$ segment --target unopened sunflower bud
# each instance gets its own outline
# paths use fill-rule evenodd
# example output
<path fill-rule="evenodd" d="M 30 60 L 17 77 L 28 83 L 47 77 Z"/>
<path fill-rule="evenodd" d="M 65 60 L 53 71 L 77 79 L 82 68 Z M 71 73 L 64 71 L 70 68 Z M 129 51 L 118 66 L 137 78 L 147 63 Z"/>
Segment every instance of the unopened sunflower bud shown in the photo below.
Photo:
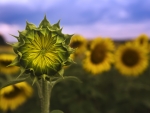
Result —
<path fill-rule="evenodd" d="M 19 36 L 13 36 L 16 37 L 18 40 L 18 42 L 14 44 L 13 45 L 14 50 L 17 55 L 18 55 L 14 61 L 9 65 L 17 65 L 21 67 L 22 69 L 22 73 L 29 73 L 33 79 L 35 77 L 39 78 L 42 78 L 43 76 L 44 80 L 47 76 L 49 78 L 53 76 L 54 76 L 59 73 L 64 65 L 67 65 L 71 63 L 69 58 L 70 54 L 74 51 L 69 45 L 72 35 L 64 34 L 63 35 L 62 30 L 59 25 L 59 22 L 53 25 L 51 25 L 45 16 L 41 23 L 40 23 L 39 27 L 37 27 L 33 24 L 27 22 L 26 25 L 26 27 L 24 31 L 19 32 Z"/>

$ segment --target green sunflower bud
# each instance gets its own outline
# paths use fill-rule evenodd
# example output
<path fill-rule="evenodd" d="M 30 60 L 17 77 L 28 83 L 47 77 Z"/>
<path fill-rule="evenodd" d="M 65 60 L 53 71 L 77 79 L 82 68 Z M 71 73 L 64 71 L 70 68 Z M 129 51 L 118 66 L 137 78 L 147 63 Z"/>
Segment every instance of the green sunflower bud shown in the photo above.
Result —
<path fill-rule="evenodd" d="M 49 78 L 60 74 L 62 72 L 63 66 L 68 65 L 72 62 L 69 61 L 71 61 L 69 57 L 70 55 L 74 50 L 75 49 L 70 48 L 69 44 L 71 39 L 72 35 L 64 34 L 63 35 L 62 30 L 59 25 L 59 22 L 53 25 L 51 25 L 45 16 L 41 23 L 40 23 L 39 27 L 36 27 L 34 24 L 26 22 L 26 29 L 20 32 L 19 30 L 19 36 L 14 36 L 18 41 L 17 43 L 13 44 L 12 45 L 15 52 L 18 56 L 16 58 L 10 65 L 15 65 L 20 66 L 22 71 L 21 74 L 26 73 L 31 74 L 29 75 L 33 78 L 35 78 L 35 77 L 39 79 L 43 77 L 45 80 L 45 78 Z M 62 73 L 61 76 L 63 75 Z"/>

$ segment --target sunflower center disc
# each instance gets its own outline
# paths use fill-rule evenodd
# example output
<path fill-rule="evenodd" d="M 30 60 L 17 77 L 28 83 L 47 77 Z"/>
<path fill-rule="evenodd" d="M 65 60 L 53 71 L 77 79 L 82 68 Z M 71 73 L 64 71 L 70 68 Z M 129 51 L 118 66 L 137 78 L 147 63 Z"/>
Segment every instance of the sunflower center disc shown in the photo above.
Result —
<path fill-rule="evenodd" d="M 15 85 L 13 86 L 14 90 L 8 93 L 4 94 L 4 97 L 9 99 L 12 98 L 16 97 L 23 91 L 17 87 Z"/>
<path fill-rule="evenodd" d="M 41 49 L 41 54 L 44 55 L 45 55 L 47 50 L 45 49 Z"/>
<path fill-rule="evenodd" d="M 10 60 L 6 60 L 4 61 L 0 61 L 0 65 L 4 66 L 8 66 L 12 61 Z"/>
<path fill-rule="evenodd" d="M 143 45 L 144 41 L 143 37 L 140 41 L 140 44 Z"/>
<path fill-rule="evenodd" d="M 129 49 L 127 50 L 126 50 L 122 56 L 122 61 L 126 66 L 131 67 L 135 66 L 139 61 L 139 54 L 134 50 Z"/>
<path fill-rule="evenodd" d="M 98 64 L 104 61 L 104 60 L 106 56 L 106 51 L 104 47 L 99 45 L 97 45 L 92 51 L 91 56 L 91 60 L 94 64 Z"/>
<path fill-rule="evenodd" d="M 75 48 L 80 47 L 78 46 L 82 45 L 82 42 L 78 41 L 76 41 L 72 43 L 71 42 L 70 47 Z"/>

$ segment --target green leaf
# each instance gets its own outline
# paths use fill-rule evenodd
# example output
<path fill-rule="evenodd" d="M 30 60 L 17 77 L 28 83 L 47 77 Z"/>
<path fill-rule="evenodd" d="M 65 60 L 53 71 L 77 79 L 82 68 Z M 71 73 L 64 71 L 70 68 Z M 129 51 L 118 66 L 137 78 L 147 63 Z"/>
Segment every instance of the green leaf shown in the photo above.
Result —
<path fill-rule="evenodd" d="M 62 81 L 65 80 L 71 80 L 81 83 L 83 82 L 78 78 L 74 76 L 65 76 L 65 77 L 57 79 L 57 80 L 52 82 L 53 86 L 54 87 L 57 83 Z"/>
<path fill-rule="evenodd" d="M 1 86 L 0 89 L 1 89 L 10 85 L 11 85 L 21 82 L 25 81 L 28 77 L 24 78 L 21 78 L 10 81 L 3 85 L 2 84 L 2 88 Z"/>
<path fill-rule="evenodd" d="M 64 79 L 71 80 L 81 83 L 83 82 L 78 78 L 74 76 L 65 76 Z"/>
<path fill-rule="evenodd" d="M 54 110 L 49 113 L 65 113 L 63 111 L 59 110 Z"/>

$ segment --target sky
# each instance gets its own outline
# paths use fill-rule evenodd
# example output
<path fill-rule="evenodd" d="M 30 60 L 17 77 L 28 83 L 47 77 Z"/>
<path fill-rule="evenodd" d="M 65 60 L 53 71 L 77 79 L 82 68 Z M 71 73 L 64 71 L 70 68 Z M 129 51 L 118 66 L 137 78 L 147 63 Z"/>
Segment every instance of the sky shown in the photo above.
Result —
<path fill-rule="evenodd" d="M 7 42 L 14 42 L 17 40 L 9 34 L 12 34 L 18 36 L 18 30 L 21 31 L 25 29 L 26 21 L 35 24 L 37 27 L 41 21 L 44 17 L 45 14 L 52 25 L 60 20 L 60 26 L 63 27 L 63 33 L 68 34 L 79 34 L 86 38 L 95 38 L 99 36 L 102 37 L 109 37 L 115 40 L 127 40 L 133 38 L 135 38 L 141 34 L 147 34 L 150 38 L 150 0 L 0 0 L 0 34 L 2 34 Z"/>

